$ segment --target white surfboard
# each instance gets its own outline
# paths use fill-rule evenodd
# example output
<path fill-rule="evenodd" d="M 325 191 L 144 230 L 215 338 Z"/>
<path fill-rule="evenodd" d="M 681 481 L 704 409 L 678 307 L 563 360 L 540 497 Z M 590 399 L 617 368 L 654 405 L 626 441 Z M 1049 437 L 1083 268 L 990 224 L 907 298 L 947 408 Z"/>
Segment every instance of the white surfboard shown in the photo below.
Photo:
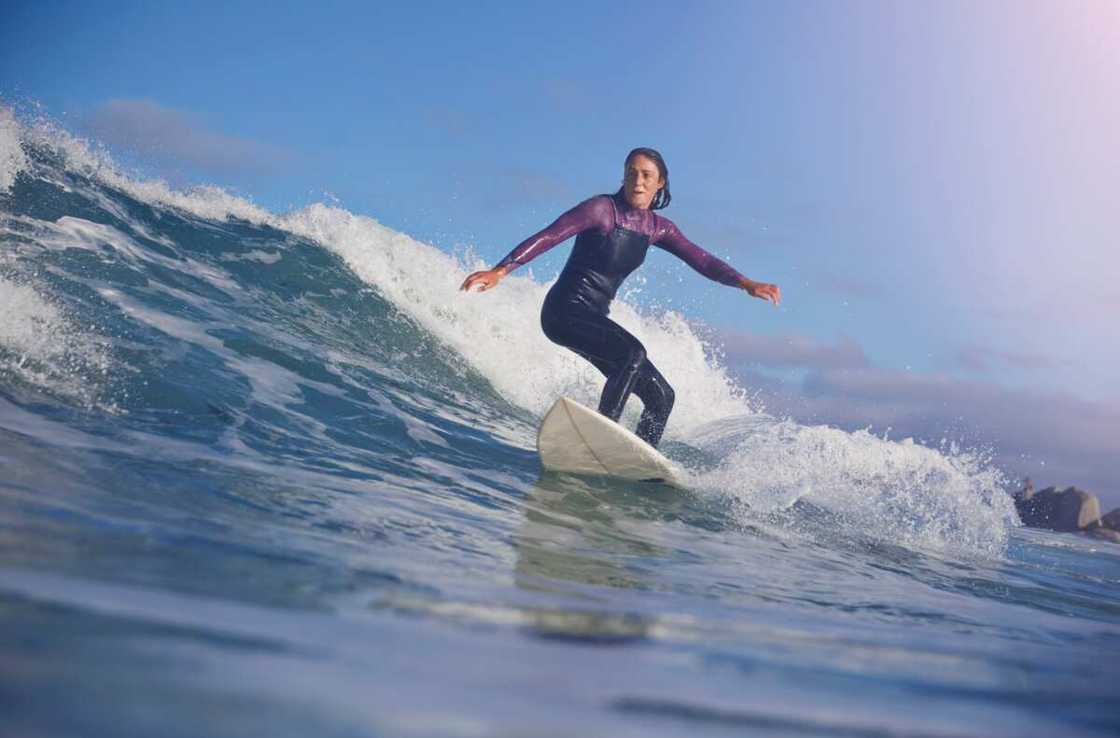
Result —
<path fill-rule="evenodd" d="M 682 471 L 654 448 L 632 432 L 606 417 L 565 396 L 556 401 L 543 420 L 538 435 L 537 444 L 542 463 L 545 469 L 557 472 L 612 476 L 628 480 L 657 481 L 683 487 L 684 475 Z"/>

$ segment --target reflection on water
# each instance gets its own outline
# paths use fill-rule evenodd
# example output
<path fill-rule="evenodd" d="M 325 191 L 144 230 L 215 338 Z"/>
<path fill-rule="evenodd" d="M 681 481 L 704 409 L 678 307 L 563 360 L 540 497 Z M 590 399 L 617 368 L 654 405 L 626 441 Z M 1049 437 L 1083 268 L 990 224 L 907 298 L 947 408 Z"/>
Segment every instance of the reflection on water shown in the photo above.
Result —
<path fill-rule="evenodd" d="M 655 518 L 671 515 L 671 496 L 684 494 L 680 490 L 655 484 L 636 484 L 624 485 L 606 480 L 586 480 L 545 474 L 529 491 L 521 524 L 513 539 L 517 556 L 516 583 L 525 589 L 551 591 L 555 589 L 554 580 L 620 588 L 649 589 L 652 585 L 647 575 L 650 564 L 667 553 L 657 544 Z"/>
<path fill-rule="evenodd" d="M 512 540 L 516 551 L 515 582 L 518 587 L 534 593 L 562 593 L 587 602 L 587 609 L 537 610 L 527 612 L 527 628 L 538 636 L 599 642 L 616 642 L 647 638 L 656 619 L 630 612 L 608 612 L 595 609 L 611 605 L 607 596 L 595 590 L 599 587 L 649 590 L 657 587 L 655 574 L 658 562 L 671 553 L 658 543 L 658 524 L 677 519 L 680 507 L 687 503 L 688 494 L 674 487 L 543 474 L 529 492 L 520 525 Z"/>

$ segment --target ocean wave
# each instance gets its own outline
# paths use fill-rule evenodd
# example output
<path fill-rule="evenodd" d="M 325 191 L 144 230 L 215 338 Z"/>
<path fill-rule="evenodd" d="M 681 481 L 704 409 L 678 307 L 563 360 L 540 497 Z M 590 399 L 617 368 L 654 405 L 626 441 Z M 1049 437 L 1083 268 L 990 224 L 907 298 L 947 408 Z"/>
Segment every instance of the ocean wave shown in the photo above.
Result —
<path fill-rule="evenodd" d="M 50 260 L 55 279 L 35 287 L 11 279 L 0 283 L 0 369 L 16 380 L 94 408 L 99 376 L 121 373 L 121 382 L 151 385 L 130 400 L 196 413 L 182 417 L 230 418 L 231 427 L 214 436 L 234 451 L 248 446 L 242 434 L 254 433 L 254 449 L 314 447 L 323 459 L 360 456 L 370 437 L 365 429 L 345 437 L 334 424 L 369 415 L 389 417 L 412 448 L 443 455 L 427 467 L 447 469 L 471 427 L 482 428 L 499 442 L 530 448 L 535 421 L 560 394 L 595 406 L 603 379 L 591 365 L 548 342 L 539 329 L 538 309 L 551 283 L 516 274 L 487 294 L 461 294 L 457 286 L 481 262 L 470 254 L 456 256 L 386 227 L 370 217 L 321 203 L 278 215 L 214 186 L 181 190 L 124 172 L 104 150 L 43 120 L 25 125 L 0 119 L 0 183 L 10 187 L 2 246 L 13 274 L 33 274 Z M 1016 520 L 998 473 L 977 454 L 769 418 L 750 402 L 748 389 L 735 383 L 698 330 L 676 311 L 648 312 L 622 298 L 613 304 L 612 317 L 640 338 L 676 387 L 677 405 L 666 436 L 669 447 L 699 448 L 717 463 L 693 470 L 696 490 L 738 502 L 750 517 L 809 505 L 828 512 L 830 523 L 872 538 L 929 550 L 962 550 L 999 555 Z M 82 198 L 83 213 L 60 212 L 48 217 L 21 211 L 19 171 L 41 186 Z M 87 331 L 65 300 L 116 319 L 111 331 Z M 418 375 L 439 386 L 440 397 L 426 396 L 409 382 Z M 492 422 L 512 409 L 524 419 L 511 424 Z M 632 401 L 623 421 L 634 423 L 640 404 Z M 128 350 L 131 361 L 114 363 L 114 352 Z M 264 431 L 257 415 L 270 418 Z"/>

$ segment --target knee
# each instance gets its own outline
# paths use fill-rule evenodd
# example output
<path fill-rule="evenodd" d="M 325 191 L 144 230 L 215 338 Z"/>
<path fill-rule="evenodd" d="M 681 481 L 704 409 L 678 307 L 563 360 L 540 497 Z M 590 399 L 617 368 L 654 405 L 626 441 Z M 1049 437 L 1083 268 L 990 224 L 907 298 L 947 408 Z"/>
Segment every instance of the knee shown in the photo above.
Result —
<path fill-rule="evenodd" d="M 647 354 L 645 348 L 639 343 L 635 342 L 629 346 L 626 360 L 627 366 L 636 369 L 640 368 L 645 362 L 647 358 Z"/>

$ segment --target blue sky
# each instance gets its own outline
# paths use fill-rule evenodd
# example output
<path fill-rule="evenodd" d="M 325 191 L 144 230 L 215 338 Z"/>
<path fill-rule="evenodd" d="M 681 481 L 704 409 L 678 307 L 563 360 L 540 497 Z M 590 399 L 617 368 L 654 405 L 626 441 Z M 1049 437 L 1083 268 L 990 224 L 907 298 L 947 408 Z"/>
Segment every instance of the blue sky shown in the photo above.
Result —
<path fill-rule="evenodd" d="M 468 245 L 490 260 L 582 198 L 617 187 L 624 153 L 638 144 L 659 148 L 669 162 L 674 201 L 667 213 L 691 238 L 755 278 L 780 283 L 786 300 L 779 311 L 694 276 L 668 256 L 647 260 L 645 298 L 707 322 L 724 334 L 731 359 L 779 407 L 845 425 L 889 424 L 933 436 L 948 425 L 1033 459 L 1053 448 L 1052 433 L 1019 437 L 1020 425 L 1056 422 L 1033 409 L 1060 416 L 1067 463 L 1051 482 L 1111 486 L 1106 460 L 1120 456 L 1120 445 L 1096 437 L 1120 426 L 1120 394 L 1114 379 L 1120 348 L 1112 323 L 1120 313 L 1120 3 L 1090 0 L 1083 2 L 520 3 L 323 3 L 13 3 L 0 30 L 0 95 L 11 104 L 40 103 L 47 114 L 173 181 L 226 185 L 277 211 L 334 196 L 345 207 L 448 250 Z M 540 276 L 555 274 L 567 252 L 561 247 L 532 265 Z"/>

